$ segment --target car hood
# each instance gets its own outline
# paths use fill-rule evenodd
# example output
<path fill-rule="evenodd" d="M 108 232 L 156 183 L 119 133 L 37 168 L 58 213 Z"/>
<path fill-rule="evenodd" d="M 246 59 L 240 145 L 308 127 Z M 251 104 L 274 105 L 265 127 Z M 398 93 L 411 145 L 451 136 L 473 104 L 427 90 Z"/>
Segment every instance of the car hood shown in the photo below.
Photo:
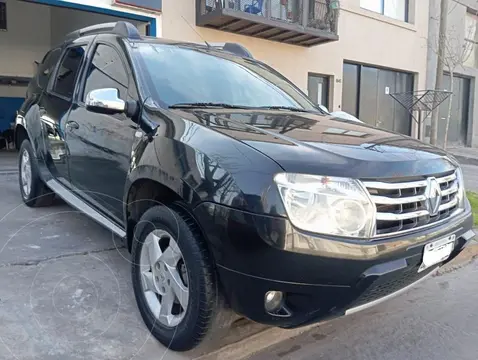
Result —
<path fill-rule="evenodd" d="M 174 110 L 188 114 L 187 118 L 249 145 L 278 163 L 285 171 L 290 172 L 358 178 L 386 178 L 420 176 L 438 174 L 452 170 L 458 166 L 455 159 L 442 150 L 423 143 L 404 135 L 383 130 L 358 122 L 335 119 L 328 115 L 324 115 L 277 110 L 252 112 L 248 110 L 204 110 Z"/>

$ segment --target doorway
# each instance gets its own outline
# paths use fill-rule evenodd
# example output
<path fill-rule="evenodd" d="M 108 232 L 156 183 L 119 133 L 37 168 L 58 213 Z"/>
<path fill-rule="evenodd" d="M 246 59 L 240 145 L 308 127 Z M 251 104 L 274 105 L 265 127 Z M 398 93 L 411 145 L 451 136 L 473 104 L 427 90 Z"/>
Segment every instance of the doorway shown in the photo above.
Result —
<path fill-rule="evenodd" d="M 308 78 L 308 94 L 311 99 L 314 103 L 318 105 L 322 105 L 329 108 L 329 77 L 327 76 L 309 73 Z"/>
<path fill-rule="evenodd" d="M 461 147 L 466 145 L 468 123 L 469 119 L 468 119 L 470 95 L 470 79 L 468 78 L 458 76 L 454 76 L 454 93 L 452 101 L 451 115 L 448 133 L 447 146 L 454 147 Z M 445 141 L 445 135 L 446 121 L 450 99 L 449 98 L 441 104 L 439 108 L 438 139 L 438 144 L 443 145 Z M 444 83 L 444 89 L 450 89 L 450 74 L 445 74 L 443 79 Z"/>

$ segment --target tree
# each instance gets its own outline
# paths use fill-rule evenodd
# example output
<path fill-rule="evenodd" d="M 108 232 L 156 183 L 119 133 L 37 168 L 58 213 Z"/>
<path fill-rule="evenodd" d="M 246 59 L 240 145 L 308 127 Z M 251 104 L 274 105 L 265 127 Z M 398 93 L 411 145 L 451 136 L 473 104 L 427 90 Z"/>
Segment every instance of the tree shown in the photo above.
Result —
<path fill-rule="evenodd" d="M 441 90 L 442 86 L 443 78 L 444 61 L 443 61 L 445 50 L 446 35 L 447 31 L 448 7 L 448 0 L 441 0 L 440 11 L 439 25 L 438 46 L 436 49 L 437 57 L 437 65 L 435 86 L 435 90 Z M 438 107 L 432 111 L 431 122 L 431 129 L 430 142 L 433 146 L 437 144 L 438 124 L 438 117 L 439 111 Z"/>
<path fill-rule="evenodd" d="M 450 94 L 446 118 L 444 141 L 444 148 L 446 148 L 447 144 L 450 121 L 452 114 L 452 105 L 454 94 L 454 76 L 459 68 L 464 68 L 470 58 L 475 59 L 471 56 L 476 50 L 476 44 L 475 39 L 478 34 L 477 30 L 478 20 L 472 24 L 468 24 L 465 18 L 465 29 L 464 33 L 459 31 L 455 25 L 448 26 L 446 19 L 450 13 L 456 9 L 457 3 L 448 10 L 448 0 L 442 0 L 442 7 L 445 2 L 444 8 L 440 9 L 440 31 L 437 39 L 429 39 L 429 46 L 437 55 L 437 80 L 435 90 L 443 90 L 443 71 L 445 68 L 450 77 Z M 432 115 L 431 144 L 437 145 L 438 115 L 439 109 L 437 107 Z M 478 0 L 475 3 L 475 9 L 478 8 Z M 476 17 L 478 11 L 473 11 Z M 441 78 L 439 78 L 439 72 L 441 72 Z"/>

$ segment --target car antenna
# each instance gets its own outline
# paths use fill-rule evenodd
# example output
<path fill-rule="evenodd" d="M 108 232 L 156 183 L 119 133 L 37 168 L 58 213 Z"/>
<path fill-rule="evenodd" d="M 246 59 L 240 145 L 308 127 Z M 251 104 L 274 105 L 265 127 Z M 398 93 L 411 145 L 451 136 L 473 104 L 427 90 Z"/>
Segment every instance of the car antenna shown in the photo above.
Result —
<path fill-rule="evenodd" d="M 191 28 L 204 42 L 207 46 L 209 48 L 211 48 L 211 46 L 197 30 L 191 25 L 183 15 L 180 16 L 184 19 L 184 20 Z"/>

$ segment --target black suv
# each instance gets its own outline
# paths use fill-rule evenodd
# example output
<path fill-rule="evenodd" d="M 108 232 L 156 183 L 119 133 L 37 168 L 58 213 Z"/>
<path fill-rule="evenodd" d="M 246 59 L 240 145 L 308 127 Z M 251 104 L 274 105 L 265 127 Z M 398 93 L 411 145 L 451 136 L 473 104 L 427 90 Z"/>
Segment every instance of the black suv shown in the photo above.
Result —
<path fill-rule="evenodd" d="M 355 312 L 402 292 L 460 253 L 473 236 L 471 208 L 465 196 L 462 173 L 456 160 L 445 152 L 405 136 L 351 121 L 333 119 L 312 103 L 296 86 L 270 67 L 252 58 L 249 52 L 238 44 L 194 44 L 144 37 L 130 23 L 120 22 L 77 30 L 46 55 L 29 87 L 26 99 L 17 117 L 15 141 L 19 149 L 20 191 L 27 206 L 46 205 L 56 194 L 121 237 L 132 254 L 132 281 L 138 307 L 148 328 L 159 341 L 175 350 L 192 349 L 218 326 L 221 309 L 228 309 L 257 322 L 288 329 Z"/>

